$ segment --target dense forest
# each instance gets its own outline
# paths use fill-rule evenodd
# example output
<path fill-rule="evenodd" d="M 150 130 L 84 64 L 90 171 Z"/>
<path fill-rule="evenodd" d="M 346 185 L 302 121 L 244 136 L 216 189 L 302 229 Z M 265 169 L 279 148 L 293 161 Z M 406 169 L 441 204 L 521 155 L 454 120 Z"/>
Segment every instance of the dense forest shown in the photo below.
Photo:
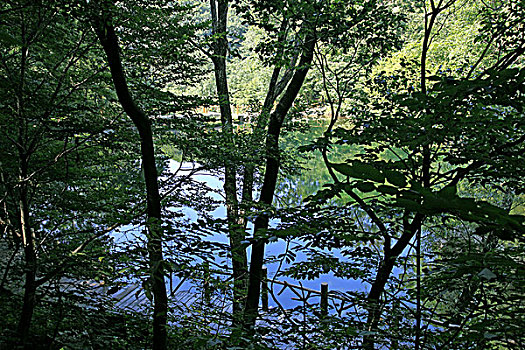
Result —
<path fill-rule="evenodd" d="M 0 349 L 524 349 L 525 342 L 525 0 L 1 0 L 0 15 Z"/>

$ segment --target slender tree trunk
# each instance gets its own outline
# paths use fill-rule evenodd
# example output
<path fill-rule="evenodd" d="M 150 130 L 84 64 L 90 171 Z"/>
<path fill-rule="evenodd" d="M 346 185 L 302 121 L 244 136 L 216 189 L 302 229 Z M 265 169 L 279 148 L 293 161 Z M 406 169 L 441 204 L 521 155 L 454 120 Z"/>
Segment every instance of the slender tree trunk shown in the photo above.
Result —
<path fill-rule="evenodd" d="M 415 349 L 420 349 L 420 343 L 421 312 L 420 295 L 420 265 L 420 246 L 422 223 L 424 217 L 417 213 L 409 227 L 405 227 L 405 231 L 400 239 L 392 249 L 385 253 L 385 257 L 380 265 L 374 282 L 368 296 L 368 307 L 367 330 L 373 332 L 377 332 L 379 319 L 381 315 L 380 304 L 380 296 L 384 291 L 388 278 L 391 273 L 397 257 L 407 247 L 409 242 L 417 232 L 416 242 L 417 250 L 417 264 L 416 269 L 417 273 L 416 308 L 416 334 L 414 343 Z M 437 8 L 432 4 L 432 12 L 426 14 L 424 36 L 422 44 L 422 52 L 420 64 L 420 79 L 421 93 L 427 94 L 426 83 L 426 62 L 430 41 L 431 33 L 437 17 L 441 9 Z M 431 158 L 429 145 L 423 145 L 422 148 L 421 181 L 424 187 L 430 188 L 430 178 Z M 375 347 L 375 335 L 371 334 L 363 338 L 363 348 L 367 350 L 373 350 Z"/>
<path fill-rule="evenodd" d="M 227 214 L 227 220 L 230 244 L 230 250 L 232 257 L 232 265 L 234 285 L 234 297 L 233 308 L 234 324 L 238 316 L 242 311 L 242 306 L 246 285 L 247 265 L 246 250 L 242 242 L 245 238 L 245 232 L 243 228 L 243 220 L 239 214 L 239 208 L 237 196 L 237 174 L 235 162 L 232 162 L 227 155 L 224 160 L 224 169 L 225 173 L 224 186 Z M 220 105 L 222 129 L 223 135 L 229 149 L 234 149 L 233 125 L 229 93 L 227 82 L 225 58 L 221 56 L 213 60 L 215 68 L 216 84 Z"/>
<path fill-rule="evenodd" d="M 224 160 L 224 169 L 225 173 L 224 186 L 227 215 L 227 221 L 230 244 L 230 251 L 232 258 L 232 266 L 234 286 L 233 293 L 233 326 L 238 325 L 242 313 L 247 280 L 247 262 L 246 249 L 242 242 L 245 240 L 245 219 L 240 215 L 237 194 L 237 172 L 235 163 L 226 156 Z M 214 65 L 215 80 L 220 109 L 223 135 L 229 150 L 236 148 L 233 132 L 233 121 L 229 96 L 226 66 L 226 58 L 228 46 L 227 33 L 227 21 L 229 5 L 229 0 L 210 0 L 212 19 L 213 33 L 217 38 L 212 46 L 212 61 Z"/>
<path fill-rule="evenodd" d="M 396 262 L 398 256 L 404 251 L 416 234 L 421 229 L 424 218 L 422 214 L 416 214 L 411 222 L 406 222 L 401 236 L 393 247 L 385 246 L 384 252 L 384 257 L 380 263 L 376 276 L 367 297 L 367 331 L 374 332 L 363 337 L 363 349 L 367 350 L 371 350 L 375 349 L 376 335 L 373 334 L 378 332 L 378 326 L 381 315 L 381 297 L 385 290 L 387 284 Z"/>
<path fill-rule="evenodd" d="M 279 77 L 281 70 L 281 66 L 275 66 L 272 73 L 268 86 L 268 90 L 260 113 L 251 135 L 250 140 L 252 146 L 258 146 L 262 137 L 267 124 L 274 104 L 277 98 L 289 82 L 292 76 L 291 74 L 286 74 L 283 76 L 281 81 L 279 81 Z M 242 194 L 240 206 L 240 216 L 243 220 L 242 225 L 244 231 L 246 230 L 247 222 L 244 214 L 246 209 L 252 207 L 253 197 L 254 179 L 256 166 L 254 162 L 249 162 L 244 165 L 242 188 Z M 288 21 L 284 20 L 280 28 L 280 40 L 282 41 L 286 39 L 286 29 L 288 25 Z M 278 53 L 282 54 L 282 50 Z"/>
<path fill-rule="evenodd" d="M 381 296 L 384 291 L 390 275 L 392 272 L 396 260 L 396 256 L 385 256 L 380 264 L 374 281 L 367 297 L 367 325 L 366 330 L 374 333 L 378 331 L 378 325 L 381 314 Z M 363 349 L 368 350 L 375 350 L 375 344 L 376 334 L 371 334 L 363 337 Z"/>
<path fill-rule="evenodd" d="M 21 33 L 22 39 L 20 73 L 20 80 L 17 93 L 18 136 L 19 170 L 19 228 L 21 235 L 25 264 L 24 269 L 25 279 L 23 303 L 17 330 L 20 344 L 27 349 L 31 348 L 29 343 L 28 345 L 29 332 L 34 311 L 37 285 L 36 282 L 37 260 L 33 236 L 30 223 L 30 209 L 28 197 L 28 184 L 26 180 L 29 166 L 30 150 L 26 149 L 26 145 L 25 138 L 27 134 L 27 125 L 24 117 L 25 109 L 25 79 L 29 49 L 27 45 L 27 37 L 25 19 L 22 13 L 21 22 Z"/>
<path fill-rule="evenodd" d="M 251 161 L 244 165 L 242 184 L 242 192 L 240 202 L 237 198 L 237 170 L 236 165 L 226 158 L 224 163 L 225 173 L 224 187 L 226 200 L 227 216 L 234 283 L 233 326 L 240 324 L 242 319 L 248 284 L 248 273 L 246 247 L 242 242 L 245 240 L 247 223 L 245 212 L 252 205 L 255 167 Z M 212 60 L 214 64 L 215 79 L 221 114 L 222 131 L 229 148 L 234 148 L 233 125 L 226 70 L 226 58 L 228 45 L 227 36 L 227 17 L 229 4 L 229 0 L 210 0 L 213 33 L 216 39 L 212 45 Z M 277 86 L 280 68 L 276 66 L 271 78 L 267 95 L 252 136 L 252 141 L 256 142 L 267 122 L 274 102 L 277 97 L 279 90 Z M 281 36 L 285 36 L 288 22 L 284 20 L 281 26 Z M 291 76 L 290 74 L 284 81 L 288 82 Z"/>
<path fill-rule="evenodd" d="M 163 241 L 161 207 L 161 201 L 159 191 L 151 122 L 142 109 L 136 105 L 128 88 L 120 56 L 120 48 L 110 16 L 106 14 L 106 18 L 95 18 L 95 30 L 106 54 L 116 92 L 121 105 L 138 130 L 141 142 L 141 155 L 146 185 L 147 207 L 147 233 L 148 239 L 147 248 L 149 257 L 150 277 L 150 283 L 154 300 L 153 327 L 153 350 L 167 349 L 167 332 L 166 328 L 168 307 L 166 286 L 164 279 L 162 245 Z"/>
<path fill-rule="evenodd" d="M 271 206 L 273 201 L 280 166 L 279 147 L 279 138 L 284 119 L 298 94 L 303 84 L 313 59 L 313 54 L 316 41 L 315 34 L 312 29 L 306 35 L 304 46 L 298 67 L 293 76 L 285 92 L 275 110 L 270 116 L 266 145 L 267 161 L 266 159 L 265 173 L 259 203 L 265 206 Z M 258 308 L 260 293 L 261 272 L 264 259 L 265 243 L 264 231 L 268 229 L 269 219 L 268 215 L 263 213 L 257 216 L 254 225 L 254 241 L 252 248 L 247 299 L 244 314 L 244 329 L 249 332 L 253 331 L 258 313 Z"/>
<path fill-rule="evenodd" d="M 257 120 L 257 122 L 253 130 L 251 139 L 252 145 L 256 145 L 267 123 L 274 103 L 281 92 L 277 90 L 278 81 L 281 69 L 278 65 L 273 70 L 269 83 L 268 89 L 263 106 Z M 242 192 L 241 207 L 251 206 L 253 199 L 253 193 L 255 169 L 255 163 L 250 162 L 244 166 L 243 183 Z M 284 21 L 280 29 L 280 33 L 283 33 L 280 38 L 284 40 L 286 36 L 285 32 L 288 21 Z M 286 85 L 290 81 L 285 78 L 282 82 Z M 244 221 L 243 226 L 246 230 L 246 221 Z"/>
<path fill-rule="evenodd" d="M 28 349 L 31 347 L 28 341 L 29 331 L 34 310 L 37 285 L 36 282 L 37 258 L 35 250 L 33 234 L 30 225 L 30 220 L 27 184 L 25 180 L 28 173 L 28 157 L 25 153 L 21 152 L 20 157 L 20 172 L 19 179 L 20 183 L 19 196 L 19 207 L 20 227 L 24 252 L 25 264 L 24 270 L 25 278 L 23 305 L 17 331 L 19 336 L 20 344 Z"/>

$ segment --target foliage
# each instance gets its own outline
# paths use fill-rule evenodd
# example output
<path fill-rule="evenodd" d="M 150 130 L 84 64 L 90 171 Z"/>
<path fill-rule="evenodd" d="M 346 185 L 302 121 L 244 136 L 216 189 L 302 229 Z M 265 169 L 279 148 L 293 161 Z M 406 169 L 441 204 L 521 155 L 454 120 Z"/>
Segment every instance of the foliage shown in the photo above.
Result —
<path fill-rule="evenodd" d="M 520 196 L 523 185 L 520 173 L 523 151 L 524 132 L 522 123 L 523 69 L 516 64 L 523 47 L 518 44 L 505 53 L 505 58 L 494 58 L 499 49 L 486 43 L 483 38 L 492 35 L 500 40 L 507 35 L 514 36 L 514 26 L 504 27 L 497 35 L 491 31 L 502 12 L 486 7 L 479 13 L 478 31 L 465 37 L 475 43 L 457 47 L 466 53 L 463 57 L 471 66 L 470 70 L 455 66 L 457 59 L 449 64 L 439 55 L 440 43 L 451 39 L 466 14 L 475 12 L 474 7 L 455 9 L 452 2 L 432 4 L 426 9 L 423 48 L 418 61 L 407 59 L 406 51 L 400 51 L 397 68 L 377 73 L 365 81 L 368 98 L 357 111 L 348 111 L 355 123 L 349 128 L 328 129 L 326 137 L 316 143 L 328 151 L 325 162 L 335 182 L 309 199 L 312 206 L 318 206 L 343 192 L 349 196 L 348 204 L 356 207 L 366 216 L 365 225 L 342 226 L 341 231 L 353 238 L 342 247 L 355 245 L 354 240 L 377 250 L 373 253 L 376 263 L 371 274 L 348 272 L 348 278 L 361 278 L 372 285 L 368 293 L 367 320 L 362 327 L 373 332 L 363 337 L 363 347 L 370 348 L 376 342 L 388 341 L 387 323 L 378 320 L 377 302 L 381 307 L 390 308 L 398 299 L 414 310 L 416 334 L 404 334 L 404 341 L 418 348 L 426 346 L 426 341 L 443 347 L 473 344 L 486 347 L 503 345 L 511 348 L 523 340 L 511 328 L 519 324 L 521 316 L 511 317 L 510 326 L 495 327 L 483 334 L 479 331 L 488 325 L 478 318 L 481 306 L 475 302 L 486 297 L 485 302 L 497 304 L 483 288 L 483 297 L 475 295 L 484 279 L 493 280 L 492 270 L 500 266 L 520 266 L 516 260 L 487 260 L 487 256 L 461 252 L 462 238 L 453 233 L 463 231 L 468 237 L 468 253 L 474 249 L 472 241 L 490 238 L 496 245 L 491 248 L 491 254 L 498 256 L 496 246 L 521 247 L 524 230 L 523 217 L 509 214 L 509 207 L 477 195 L 473 188 L 481 188 L 492 193 Z M 331 142 L 350 149 L 348 158 L 343 162 L 331 160 Z M 437 272 L 431 273 L 428 278 L 421 278 L 420 269 L 435 264 L 443 271 L 451 271 L 448 280 Z M 356 254 L 367 261 L 374 261 L 369 254 L 354 250 L 350 260 L 357 260 Z M 336 241 L 327 240 L 332 248 L 340 248 L 344 237 L 339 233 Z M 445 254 L 444 247 L 454 247 L 454 258 L 436 258 Z M 429 295 L 424 292 L 435 288 L 449 298 L 446 302 L 435 294 Z M 426 72 L 436 60 L 441 64 L 433 76 Z M 345 261 L 331 264 L 330 270 L 338 274 Z M 523 5 L 514 3 L 511 12 L 518 17 Z M 457 312 L 455 321 L 438 319 L 447 317 L 447 312 Z M 439 249 L 431 243 L 447 231 L 446 239 L 441 237 Z M 308 245 L 319 243 L 308 236 L 303 236 Z M 516 311 L 519 306 L 519 299 L 508 308 Z M 466 273 L 474 285 L 465 286 Z M 519 277 L 511 282 L 502 282 L 521 285 Z M 437 33 L 432 32 L 432 25 L 438 26 Z M 465 233 L 460 226 L 470 227 Z M 361 146 L 356 154 L 354 145 Z M 315 258 L 311 269 L 316 270 Z M 485 312 L 485 320 L 491 317 Z M 431 278 L 441 276 L 442 280 Z"/>
<path fill-rule="evenodd" d="M 108 3 L 117 33 L 129 88 L 138 105 L 151 116 L 160 177 L 164 259 L 159 263 L 167 281 L 189 281 L 191 302 L 170 296 L 168 343 L 173 348 L 218 349 L 332 348 L 453 349 L 520 349 L 524 343 L 524 197 L 525 132 L 524 4 L 522 0 L 502 1 L 231 1 L 226 33 L 213 33 L 207 15 L 210 9 L 206 3 L 138 0 Z M 34 292 L 34 307 L 26 346 L 53 348 L 149 348 L 151 341 L 150 319 L 152 292 L 145 226 L 144 178 L 135 127 L 123 114 L 92 25 L 92 17 L 102 2 L 57 0 L 41 2 L 17 0 L 0 4 L 0 312 L 0 347 L 20 343 L 28 292 Z M 264 261 L 271 269 L 270 308 L 259 313 L 254 334 L 239 334 L 232 319 L 235 285 L 232 270 L 232 245 L 224 242 L 232 221 L 242 228 L 241 250 L 261 240 L 271 250 Z M 226 61 L 231 104 L 252 117 L 219 130 L 217 117 L 194 112 L 217 103 L 208 58 L 217 59 L 210 50 L 226 35 Z M 311 68 L 292 107 L 281 116 L 278 132 L 266 130 L 271 113 L 294 73 Z M 276 282 L 303 283 L 328 280 L 344 281 L 344 290 L 332 291 L 328 316 L 318 311 L 319 296 L 305 287 L 299 296 Z M 147 304 L 141 310 L 118 310 L 110 293 L 139 285 Z M 278 159 L 275 198 L 256 204 L 264 177 L 263 163 Z M 226 193 L 222 187 L 227 166 L 233 171 L 235 206 L 233 221 L 223 215 Z M 316 42 L 311 67 L 297 64 L 311 38 Z M 261 111 L 274 72 L 279 80 L 268 111 Z M 270 222 L 252 236 L 249 232 L 257 216 Z M 280 303 L 288 291 L 297 303 Z"/>

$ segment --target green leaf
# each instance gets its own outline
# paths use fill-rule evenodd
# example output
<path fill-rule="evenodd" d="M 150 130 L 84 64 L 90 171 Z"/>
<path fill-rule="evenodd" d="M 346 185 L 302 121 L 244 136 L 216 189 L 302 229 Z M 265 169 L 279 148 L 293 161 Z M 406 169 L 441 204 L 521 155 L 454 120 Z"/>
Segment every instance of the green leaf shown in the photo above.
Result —
<path fill-rule="evenodd" d="M 403 190 L 399 191 L 399 197 L 402 198 L 414 201 L 416 201 L 416 202 L 421 199 L 421 195 L 418 192 L 411 189 L 409 190 Z"/>
<path fill-rule="evenodd" d="M 477 205 L 476 201 L 471 198 L 457 198 L 455 201 L 457 208 L 461 210 L 468 211 L 474 211 L 478 209 L 478 205 Z"/>
<path fill-rule="evenodd" d="M 377 189 L 378 191 L 384 194 L 391 195 L 395 195 L 399 193 L 398 189 L 395 187 L 387 185 L 381 185 L 377 187 Z"/>
<path fill-rule="evenodd" d="M 345 163 L 331 163 L 330 165 L 338 172 L 344 175 L 353 177 L 353 170 L 351 166 Z"/>
<path fill-rule="evenodd" d="M 349 164 L 345 163 L 332 163 L 331 165 L 335 170 L 344 175 L 354 178 L 369 180 L 376 182 L 383 183 L 385 179 L 385 177 L 381 172 L 373 166 L 369 164 L 359 161 L 353 161 Z"/>
<path fill-rule="evenodd" d="M 146 296 L 148 300 L 153 301 L 153 297 L 151 289 L 151 285 L 149 279 L 144 281 L 143 281 L 142 285 L 145 295 Z"/>
<path fill-rule="evenodd" d="M 359 182 L 356 184 L 356 188 L 360 191 L 364 193 L 371 192 L 375 190 L 376 189 L 375 185 L 371 182 Z"/>
<path fill-rule="evenodd" d="M 386 177 L 387 181 L 393 185 L 400 187 L 404 187 L 407 185 L 407 181 L 405 175 L 399 172 L 391 170 L 385 170 L 384 173 Z"/>

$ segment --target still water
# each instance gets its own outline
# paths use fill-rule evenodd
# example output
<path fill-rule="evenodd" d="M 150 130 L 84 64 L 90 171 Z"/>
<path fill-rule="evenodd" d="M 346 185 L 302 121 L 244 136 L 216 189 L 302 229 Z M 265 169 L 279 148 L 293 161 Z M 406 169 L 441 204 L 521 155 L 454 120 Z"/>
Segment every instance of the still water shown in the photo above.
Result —
<path fill-rule="evenodd" d="M 297 171 L 285 176 L 281 176 L 278 184 L 274 201 L 274 205 L 279 208 L 296 207 L 304 205 L 304 201 L 308 196 L 313 194 L 325 184 L 330 183 L 330 176 L 319 154 L 309 154 L 304 156 L 298 155 L 301 159 L 297 164 Z M 335 290 L 343 292 L 349 291 L 364 290 L 365 286 L 360 282 L 353 280 L 338 278 L 331 273 L 322 274 L 317 278 L 310 280 L 296 280 L 282 276 L 276 276 L 277 271 L 286 269 L 290 264 L 269 259 L 276 262 L 266 264 L 268 271 L 268 277 L 272 278 L 319 291 L 321 283 L 327 282 L 330 290 Z M 317 126 L 309 129 L 309 132 L 297 132 L 287 134 L 282 143 L 285 147 L 290 148 L 305 144 L 321 134 L 322 127 Z M 280 239 L 269 243 L 266 247 L 266 258 L 277 257 L 285 252 L 287 248 L 295 250 L 303 244 L 298 241 L 285 241 Z M 219 176 L 208 173 L 200 173 L 192 176 L 193 180 L 203 183 L 213 190 L 221 191 L 223 183 Z M 286 308 L 297 305 L 292 299 L 295 295 L 288 290 L 279 295 L 279 302 Z M 199 218 L 198 212 L 187 206 L 181 209 L 186 217 L 195 223 Z M 210 241 L 228 244 L 228 237 L 224 234 L 216 233 L 205 238 Z M 226 210 L 224 205 L 220 205 L 210 214 L 216 218 L 226 218 Z M 173 169 L 193 169 L 193 164 L 181 164 L 173 160 L 169 166 Z M 308 257 L 301 252 L 297 252 L 295 262 L 305 261 Z M 336 249 L 326 253 L 344 260 L 343 256 Z M 216 200 L 221 200 L 221 194 L 209 192 L 208 196 Z M 275 229 L 279 224 L 279 219 L 270 221 L 270 226 Z M 253 235 L 251 222 L 248 226 L 247 235 Z M 279 292 L 282 286 L 274 285 L 275 293 Z M 270 307 L 276 304 L 270 299 Z M 248 246 L 248 261 L 251 251 Z M 338 158 L 346 158 L 341 153 Z M 256 192 L 253 198 L 257 198 Z M 181 176 L 185 175 L 183 170 Z"/>
<path fill-rule="evenodd" d="M 280 177 L 275 196 L 274 205 L 278 208 L 298 207 L 304 205 L 304 201 L 308 196 L 313 194 L 325 184 L 330 183 L 330 176 L 319 154 L 312 154 L 302 155 L 298 154 L 299 160 L 295 164 L 297 170 Z M 267 263 L 268 277 L 282 282 L 286 282 L 319 291 L 322 282 L 327 282 L 330 290 L 334 290 L 342 292 L 362 290 L 366 288 L 362 283 L 354 280 L 338 278 L 331 273 L 320 274 L 317 278 L 309 280 L 297 280 L 276 274 L 296 262 L 302 262 L 307 260 L 307 255 L 297 250 L 303 243 L 297 240 L 287 241 L 279 239 L 267 244 L 265 257 L 271 262 Z M 191 180 L 199 184 L 204 185 L 209 189 L 204 196 L 219 202 L 223 201 L 222 193 L 223 183 L 219 172 L 215 173 L 203 171 L 191 175 Z M 282 147 L 292 150 L 298 146 L 306 144 L 322 134 L 323 128 L 318 125 L 309 128 L 307 132 L 293 132 L 285 135 L 281 143 Z M 120 231 L 128 234 L 114 234 L 116 244 L 127 244 L 131 241 L 144 241 L 144 236 L 131 226 Z M 175 207 L 168 209 L 184 214 L 183 220 L 196 223 L 203 215 L 189 204 L 182 207 Z M 168 163 L 171 173 L 178 171 L 177 176 L 183 177 L 188 175 L 199 164 L 191 163 L 181 163 L 173 160 Z M 292 300 L 295 295 L 288 289 L 278 295 L 279 304 L 286 308 L 297 306 L 297 302 Z M 201 238 L 208 241 L 229 244 L 227 234 L 216 232 Z M 226 209 L 224 205 L 219 205 L 206 214 L 216 219 L 224 219 L 226 215 Z M 295 260 L 288 263 L 281 259 L 275 258 L 284 253 L 287 249 L 296 251 Z M 167 280 L 167 285 L 172 288 L 182 282 L 179 278 L 172 276 Z M 187 282 L 180 285 L 179 291 L 186 290 L 190 292 L 196 288 L 191 283 Z M 333 250 L 328 253 L 337 258 L 344 259 L 338 250 Z M 280 221 L 275 219 L 270 222 L 270 228 L 276 228 Z M 276 296 L 281 289 L 282 285 L 274 284 L 274 291 Z M 252 224 L 248 223 L 247 236 L 253 235 Z M 270 307 L 278 305 L 270 298 L 269 303 Z M 340 159 L 346 158 L 344 154 L 335 154 Z M 252 250 L 248 247 L 248 262 Z M 217 258 L 217 263 L 223 263 L 223 258 Z M 255 200 L 258 194 L 254 193 Z"/>

